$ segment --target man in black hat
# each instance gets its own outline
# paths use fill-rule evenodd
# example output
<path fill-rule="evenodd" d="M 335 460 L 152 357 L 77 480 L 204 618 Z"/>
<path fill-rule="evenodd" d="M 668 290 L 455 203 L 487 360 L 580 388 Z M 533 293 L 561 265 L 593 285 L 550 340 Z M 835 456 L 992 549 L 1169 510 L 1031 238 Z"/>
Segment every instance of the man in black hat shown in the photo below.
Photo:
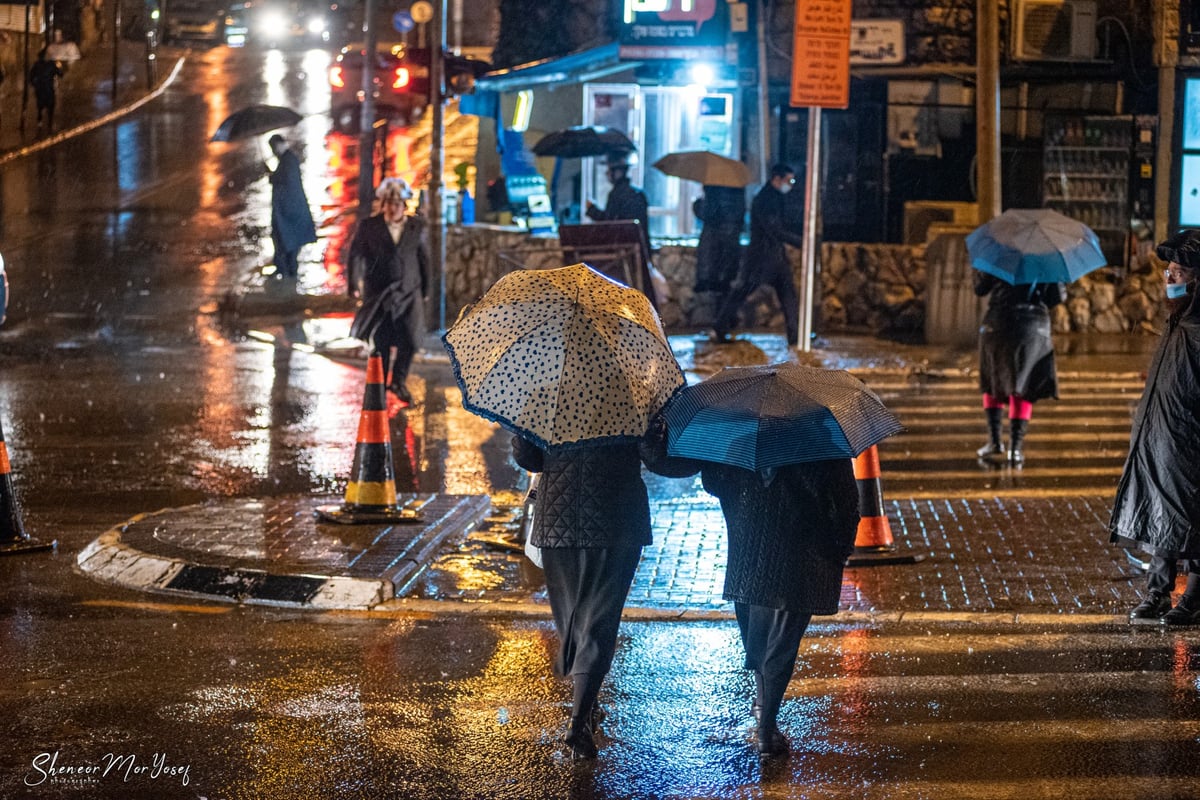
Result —
<path fill-rule="evenodd" d="M 1149 377 L 1132 423 L 1130 448 L 1119 484 L 1108 528 L 1113 543 L 1140 551 L 1150 558 L 1143 600 L 1129 613 L 1131 624 L 1200 625 L 1200 457 L 1200 305 L 1197 301 L 1197 287 L 1200 280 L 1200 231 L 1184 230 L 1160 244 L 1155 253 L 1165 264 L 1164 300 L 1170 316 L 1147 373 Z M 1171 597 L 1181 560 L 1189 572 L 1185 588 L 1174 608 Z"/>
<path fill-rule="evenodd" d="M 628 152 L 612 152 L 606 156 L 606 177 L 612 186 L 605 208 L 600 208 L 589 199 L 586 204 L 586 217 L 598 221 L 636 220 L 648 238 L 648 201 L 644 191 L 632 185 L 629 176 L 632 155 Z"/>

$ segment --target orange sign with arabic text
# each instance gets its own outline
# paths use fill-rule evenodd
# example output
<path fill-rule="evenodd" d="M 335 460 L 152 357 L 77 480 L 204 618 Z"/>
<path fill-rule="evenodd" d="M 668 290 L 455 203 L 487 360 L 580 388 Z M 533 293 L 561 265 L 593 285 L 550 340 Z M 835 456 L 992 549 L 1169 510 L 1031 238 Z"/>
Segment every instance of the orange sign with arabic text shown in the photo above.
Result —
<path fill-rule="evenodd" d="M 796 0 L 790 101 L 791 106 L 811 106 L 829 108 L 847 108 L 849 100 L 849 59 L 852 7 L 851 0 Z"/>

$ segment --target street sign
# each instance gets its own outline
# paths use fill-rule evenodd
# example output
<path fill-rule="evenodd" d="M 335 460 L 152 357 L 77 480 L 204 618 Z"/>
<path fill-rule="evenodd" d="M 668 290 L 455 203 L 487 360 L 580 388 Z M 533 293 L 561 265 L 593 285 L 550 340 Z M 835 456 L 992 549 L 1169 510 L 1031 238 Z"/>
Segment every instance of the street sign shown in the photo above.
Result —
<path fill-rule="evenodd" d="M 392 24 L 394 29 L 400 33 L 406 33 L 414 29 L 416 23 L 411 15 L 408 11 L 401 10 L 396 12 L 392 18 Z"/>
<path fill-rule="evenodd" d="M 417 0 L 410 6 L 410 13 L 413 20 L 417 23 L 424 24 L 432 20 L 433 16 L 433 7 L 431 3 L 426 0 Z"/>
<path fill-rule="evenodd" d="M 790 105 L 831 108 L 847 108 L 849 99 L 849 51 L 851 27 L 851 0 L 797 0 L 795 13 Z"/>

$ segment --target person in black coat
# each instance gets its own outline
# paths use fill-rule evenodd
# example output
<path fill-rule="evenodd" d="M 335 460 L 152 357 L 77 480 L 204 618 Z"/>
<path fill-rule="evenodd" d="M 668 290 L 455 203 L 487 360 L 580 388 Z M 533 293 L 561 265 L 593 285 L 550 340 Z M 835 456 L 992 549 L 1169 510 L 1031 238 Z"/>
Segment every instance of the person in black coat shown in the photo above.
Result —
<path fill-rule="evenodd" d="M 573 679 L 573 705 L 565 742 L 575 759 L 588 759 L 596 757 L 593 714 L 601 685 L 612 663 L 621 614 L 643 547 L 651 542 L 650 512 L 647 490 L 642 479 L 639 443 L 622 443 L 545 450 L 526 438 L 513 436 L 513 457 L 524 470 L 541 473 L 535 498 L 531 542 L 541 550 L 549 600 L 560 645 L 554 664 L 555 674 Z"/>
<path fill-rule="evenodd" d="M 402 178 L 386 178 L 380 184 L 375 193 L 380 202 L 381 212 L 362 221 L 355 233 L 350 248 L 348 270 L 348 293 L 352 298 L 361 292 L 363 303 L 356 316 L 351 329 L 351 335 L 369 342 L 382 359 L 385 376 L 389 376 L 389 386 L 402 402 L 411 403 L 412 399 L 406 385 L 406 379 L 424 328 L 424 304 L 428 296 L 430 260 L 423 218 L 407 214 L 407 201 L 413 196 L 410 187 Z M 391 349 L 395 347 L 395 360 L 391 360 Z"/>
<path fill-rule="evenodd" d="M 270 173 L 270 181 L 272 188 L 272 239 L 275 251 L 274 260 L 278 277 L 294 280 L 298 275 L 298 254 L 303 245 L 317 241 L 317 233 L 303 186 L 299 159 L 281 135 L 275 133 L 267 141 L 278 161 L 277 168 Z"/>
<path fill-rule="evenodd" d="M 704 186 L 704 196 L 693 203 L 693 212 L 702 223 L 696 255 L 695 292 L 727 292 L 740 267 L 741 261 L 741 247 L 740 238 L 745 222 L 746 206 L 744 189 L 722 186 Z"/>
<path fill-rule="evenodd" d="M 1011 285 L 989 274 L 977 271 L 973 289 L 978 297 L 989 296 L 989 304 L 980 328 L 980 385 L 989 433 L 989 442 L 977 451 L 977 457 L 988 463 L 1010 463 L 1017 467 L 1024 462 L 1024 442 L 1035 401 L 1050 397 L 1057 398 L 1058 390 L 1049 309 L 1063 302 L 1066 288 L 1060 283 Z M 1007 406 L 1011 434 L 1007 450 L 1002 440 L 1003 418 Z"/>
<path fill-rule="evenodd" d="M 714 341 L 727 342 L 742 305 L 750 294 L 761 285 L 770 285 L 777 295 L 785 321 L 785 334 L 789 346 L 797 346 L 799 337 L 799 301 L 791 266 L 784 245 L 801 246 L 804 238 L 785 226 L 785 196 L 795 184 L 795 171 L 785 163 L 772 166 L 770 179 L 754 197 L 750 211 L 750 238 L 746 256 L 734 286 L 724 300 L 714 323 Z"/>
<path fill-rule="evenodd" d="M 629 177 L 632 155 L 623 151 L 610 153 L 606 156 L 606 176 L 612 187 L 606 201 L 606 206 L 602 208 L 587 200 L 585 213 L 588 218 L 598 221 L 634 220 L 638 223 L 648 240 L 648 230 L 649 214 L 647 197 L 641 189 L 633 186 Z"/>
<path fill-rule="evenodd" d="M 1144 599 L 1130 612 L 1130 622 L 1163 620 L 1168 625 L 1200 625 L 1200 306 L 1197 301 L 1200 272 L 1200 231 L 1187 230 L 1166 240 L 1157 249 L 1157 256 L 1166 262 L 1166 301 L 1170 309 L 1166 330 L 1153 356 L 1144 389 L 1132 424 L 1130 448 L 1118 487 L 1109 524 L 1112 543 L 1138 549 L 1151 556 Z M 1180 560 L 1184 560 L 1189 575 L 1183 593 L 1174 609 L 1170 602 Z"/>
<path fill-rule="evenodd" d="M 45 122 L 47 130 L 53 130 L 56 101 L 57 82 L 64 74 L 57 62 L 48 58 L 46 47 L 39 51 L 36 62 L 30 67 L 28 78 L 29 85 L 34 89 L 37 113 L 37 124 L 40 128 Z"/>
<path fill-rule="evenodd" d="M 722 597 L 733 602 L 745 655 L 744 668 L 753 671 L 756 692 L 752 708 L 756 721 L 756 743 L 760 754 L 781 755 L 788 751 L 789 743 L 778 727 L 777 717 L 797 659 L 800 642 L 813 615 L 837 614 L 845 563 L 852 552 L 860 516 L 858 492 L 851 459 L 819 461 L 753 471 L 734 466 L 665 456 L 666 428 L 659 417 L 647 437 L 647 466 L 654 471 L 677 478 L 700 471 L 704 489 L 718 498 L 727 524 L 728 560 Z"/>

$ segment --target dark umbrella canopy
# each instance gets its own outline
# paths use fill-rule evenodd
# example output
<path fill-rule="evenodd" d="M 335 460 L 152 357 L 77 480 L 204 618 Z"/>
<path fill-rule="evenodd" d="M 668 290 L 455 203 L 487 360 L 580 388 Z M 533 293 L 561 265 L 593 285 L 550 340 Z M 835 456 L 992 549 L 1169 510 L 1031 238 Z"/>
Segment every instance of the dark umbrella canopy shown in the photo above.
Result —
<path fill-rule="evenodd" d="M 561 158 L 575 158 L 599 156 L 615 152 L 631 152 L 637 149 L 633 143 L 625 134 L 618 130 L 599 126 L 577 126 L 547 134 L 533 146 L 532 152 L 539 156 L 555 156 Z"/>
<path fill-rule="evenodd" d="M 266 105 L 254 105 L 234 113 L 224 120 L 210 140 L 214 142 L 230 142 L 269 132 L 280 128 L 289 127 L 302 121 L 303 117 L 293 110 L 285 107 Z"/>
<path fill-rule="evenodd" d="M 733 465 L 753 470 L 807 462 L 854 457 L 885 438 L 903 430 L 901 424 L 866 385 L 845 371 L 820 369 L 793 364 L 776 364 L 765 366 L 728 368 L 700 383 L 680 390 L 664 412 L 668 426 L 668 452 L 672 455 Z"/>

